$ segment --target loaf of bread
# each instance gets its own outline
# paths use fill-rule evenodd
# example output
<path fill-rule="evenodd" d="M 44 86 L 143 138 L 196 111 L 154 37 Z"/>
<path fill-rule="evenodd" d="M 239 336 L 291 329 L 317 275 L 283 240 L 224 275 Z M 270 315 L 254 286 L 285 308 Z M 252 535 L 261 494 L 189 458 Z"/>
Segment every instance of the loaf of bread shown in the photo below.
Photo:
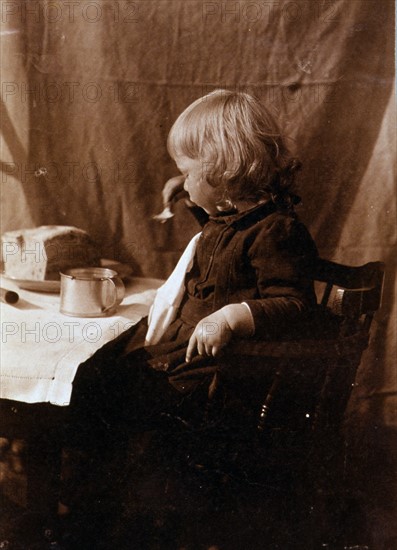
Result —
<path fill-rule="evenodd" d="M 12 231 L 2 234 L 2 255 L 5 275 L 19 279 L 30 280 L 60 280 L 59 272 L 70 268 L 100 265 L 100 256 L 94 242 L 86 232 L 75 227 L 67 226 L 57 226 L 53 225 Z"/>

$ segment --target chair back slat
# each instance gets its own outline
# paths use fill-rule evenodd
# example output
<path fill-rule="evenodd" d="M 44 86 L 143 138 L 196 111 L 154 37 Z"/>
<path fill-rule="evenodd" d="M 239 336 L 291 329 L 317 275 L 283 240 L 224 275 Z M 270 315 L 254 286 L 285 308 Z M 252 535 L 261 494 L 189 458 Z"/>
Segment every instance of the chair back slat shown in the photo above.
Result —
<path fill-rule="evenodd" d="M 320 302 L 322 306 L 327 306 L 328 304 L 331 293 L 333 286 L 333 284 L 329 282 L 326 285 Z"/>
<path fill-rule="evenodd" d="M 375 288 L 381 286 L 383 280 L 384 266 L 383 262 L 371 262 L 360 266 L 354 267 L 336 263 L 328 260 L 318 259 L 315 268 L 313 276 L 315 280 L 333 284 L 344 288 L 354 290 Z"/>
<path fill-rule="evenodd" d="M 358 319 L 363 315 L 371 315 L 371 319 L 375 311 L 379 308 L 381 298 L 384 275 L 384 264 L 381 262 L 371 262 L 361 266 L 353 267 L 335 263 L 327 260 L 319 259 L 316 266 L 314 276 L 315 280 L 320 281 L 326 284 L 320 303 L 324 306 L 328 306 L 337 315 Z"/>

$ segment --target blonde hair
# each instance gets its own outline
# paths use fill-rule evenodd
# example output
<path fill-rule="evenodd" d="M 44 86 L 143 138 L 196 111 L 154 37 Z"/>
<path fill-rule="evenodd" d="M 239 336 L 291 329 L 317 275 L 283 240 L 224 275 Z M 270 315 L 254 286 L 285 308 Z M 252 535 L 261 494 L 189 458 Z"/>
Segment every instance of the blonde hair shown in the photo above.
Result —
<path fill-rule="evenodd" d="M 205 166 L 205 172 L 208 183 L 216 187 L 223 187 L 225 195 L 232 200 L 259 200 L 270 195 L 275 200 L 283 201 L 290 196 L 289 192 L 294 180 L 294 173 L 301 165 L 292 158 L 284 143 L 277 125 L 273 118 L 261 103 L 248 93 L 218 89 L 195 101 L 183 111 L 171 128 L 167 143 L 169 153 L 173 157 L 181 155 L 200 160 Z"/>

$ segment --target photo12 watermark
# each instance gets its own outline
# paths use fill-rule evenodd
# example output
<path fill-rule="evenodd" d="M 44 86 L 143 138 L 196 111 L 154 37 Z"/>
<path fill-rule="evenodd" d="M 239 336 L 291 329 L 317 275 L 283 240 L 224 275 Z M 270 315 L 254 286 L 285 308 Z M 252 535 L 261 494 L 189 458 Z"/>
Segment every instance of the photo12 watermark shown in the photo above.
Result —
<path fill-rule="evenodd" d="M 67 105 L 80 101 L 90 104 L 97 104 L 98 102 L 119 103 L 135 103 L 139 101 L 141 96 L 142 88 L 139 84 L 130 81 L 122 82 L 114 82 L 107 84 L 100 82 L 57 81 L 52 80 L 48 82 L 39 82 L 33 83 L 24 81 L 20 82 L 14 81 L 3 81 L 1 87 L 1 93 L 4 103 L 19 101 L 23 104 L 32 102 L 36 105 L 43 104 L 65 103 Z M 35 60 L 40 62 L 40 56 Z M 31 61 L 35 62 L 34 55 Z"/>
<path fill-rule="evenodd" d="M 274 1 L 251 1 L 242 0 L 234 2 L 218 1 L 203 2 L 202 9 L 202 17 L 204 21 L 208 23 L 215 22 L 226 23 L 245 23 L 249 24 L 266 23 L 273 23 L 281 19 L 285 22 L 289 22 L 293 23 L 310 18 L 314 18 L 318 21 L 324 22 L 337 21 L 340 17 L 340 3 L 335 1 L 326 1 L 308 0 L 304 2 L 288 1 L 284 2 Z"/>
<path fill-rule="evenodd" d="M 95 321 L 82 322 L 65 320 L 61 322 L 54 321 L 44 322 L 19 322 L 5 321 L 1 323 L 1 343 L 10 345 L 32 343 L 40 343 L 53 344 L 61 342 L 72 344 L 84 342 L 95 344 L 101 341 L 110 341 L 117 337 L 123 332 L 135 325 L 135 322 L 128 322 L 117 320 L 111 325 L 105 328 L 99 323 Z"/>
<path fill-rule="evenodd" d="M 114 0 L 110 2 L 106 2 L 89 0 L 52 0 L 47 2 L 43 2 L 38 0 L 1 0 L 1 20 L 3 24 L 17 24 L 18 22 L 47 23 L 58 23 L 63 22 L 74 23 L 79 21 L 91 24 L 99 23 L 104 20 L 110 21 L 116 23 L 135 23 L 139 22 L 141 15 L 142 2 L 125 0 Z"/>
<path fill-rule="evenodd" d="M 52 266 L 58 267 L 62 264 L 78 262 L 79 264 L 94 265 L 101 265 L 100 255 L 100 251 L 95 249 L 95 242 L 90 240 L 90 246 L 85 242 L 76 242 L 71 239 L 62 239 L 62 242 L 50 241 L 46 243 L 42 240 L 29 236 L 25 239 L 18 235 L 18 231 L 3 233 L 1 244 L 1 254 L 5 272 L 9 269 L 15 268 L 17 272 L 22 268 L 37 264 L 41 264 L 45 270 L 47 263 L 50 262 Z M 106 258 L 117 258 L 123 255 L 128 255 L 132 257 L 137 254 L 142 250 L 142 246 L 136 241 L 125 241 L 127 242 L 106 245 Z M 73 231 L 76 228 L 69 228 Z"/>
<path fill-rule="evenodd" d="M 1 179 L 3 184 L 10 182 L 14 179 L 17 179 L 23 183 L 26 183 L 33 178 L 36 179 L 44 178 L 46 182 L 56 184 L 61 182 L 65 185 L 74 185 L 80 183 L 95 184 L 100 180 L 106 179 L 109 183 L 114 184 L 124 183 L 127 184 L 133 184 L 138 182 L 138 172 L 139 168 L 138 163 L 132 161 L 120 162 L 116 161 L 103 165 L 93 161 L 84 162 L 71 160 L 62 162 L 44 161 L 38 164 L 32 164 L 12 162 L 3 162 L 2 167 Z M 113 197 L 115 194 L 115 190 L 113 186 L 110 190 Z M 104 188 L 102 193 L 107 193 Z"/>

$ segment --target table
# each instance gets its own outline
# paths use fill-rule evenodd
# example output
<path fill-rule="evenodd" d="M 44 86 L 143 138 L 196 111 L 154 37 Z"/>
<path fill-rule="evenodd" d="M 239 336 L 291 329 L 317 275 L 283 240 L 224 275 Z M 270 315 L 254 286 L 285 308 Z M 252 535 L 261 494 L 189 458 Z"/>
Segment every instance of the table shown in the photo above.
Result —
<path fill-rule="evenodd" d="M 119 307 L 116 315 L 104 318 L 79 318 L 66 316 L 59 312 L 59 294 L 41 293 L 20 289 L 8 279 L 1 278 L 1 287 L 18 292 L 20 299 L 15 305 L 1 303 L 1 334 L 2 342 L 0 376 L 0 398 L 29 403 L 50 403 L 57 406 L 65 406 L 69 405 L 72 389 L 72 384 L 78 365 L 92 355 L 95 351 L 146 316 L 153 301 L 156 290 L 163 281 L 156 279 L 130 278 L 126 284 L 126 296 Z"/>
<path fill-rule="evenodd" d="M 60 294 L 41 293 L 21 289 L 8 279 L 0 277 L 1 287 L 18 292 L 20 299 L 15 305 L 0 303 L 1 325 L 0 405 L 0 437 L 11 439 L 22 439 L 26 441 L 26 495 L 16 500 L 31 509 L 45 514 L 55 509 L 57 500 L 61 449 L 62 444 L 59 437 L 59 427 L 64 417 L 72 392 L 72 383 L 79 364 L 106 343 L 147 315 L 157 289 L 164 281 L 147 278 L 129 278 L 126 282 L 126 296 L 119 307 L 116 315 L 105 318 L 77 318 L 65 316 L 59 312 Z M 12 500 L 15 495 L 15 486 L 7 492 Z"/>

